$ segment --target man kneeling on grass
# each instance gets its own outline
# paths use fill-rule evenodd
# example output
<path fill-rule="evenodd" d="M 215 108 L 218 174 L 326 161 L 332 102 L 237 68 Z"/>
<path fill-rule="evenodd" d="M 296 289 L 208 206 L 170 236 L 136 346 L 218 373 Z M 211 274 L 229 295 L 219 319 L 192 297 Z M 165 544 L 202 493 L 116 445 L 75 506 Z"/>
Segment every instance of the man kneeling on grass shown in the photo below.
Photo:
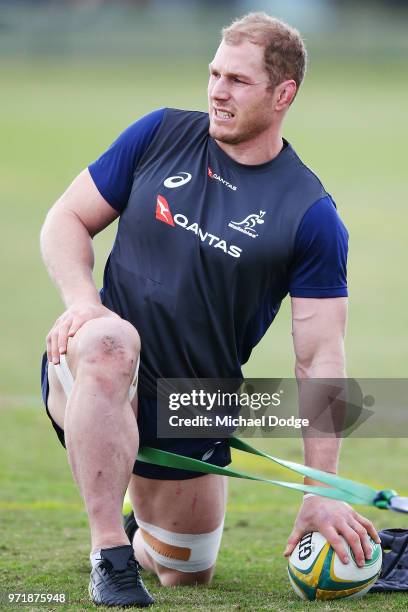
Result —
<path fill-rule="evenodd" d="M 345 377 L 343 340 L 347 305 L 346 267 L 347 232 L 327 191 L 282 136 L 282 123 L 303 79 L 307 54 L 298 31 L 263 13 L 252 13 L 224 28 L 222 40 L 210 65 L 207 113 L 172 109 L 157 109 L 129 126 L 100 158 L 83 170 L 49 212 L 40 237 L 44 261 L 67 307 L 49 332 L 43 363 L 43 394 L 49 416 L 61 442 L 66 445 L 69 461 L 88 513 L 92 541 L 90 593 L 95 604 L 147 606 L 153 602 L 139 575 L 139 565 L 157 574 L 163 586 L 210 583 L 222 536 L 226 499 L 226 478 L 137 462 L 139 443 L 225 466 L 231 461 L 228 439 L 156 439 L 156 381 L 160 378 L 235 378 L 276 315 L 283 297 L 291 295 L 297 378 Z M 340 535 L 349 542 L 359 565 L 371 554 L 366 532 L 379 541 L 373 525 L 343 502 L 308 496 L 301 507 L 284 555 L 289 555 L 304 532 L 320 530 L 346 563 L 348 559 Z M 105 269 L 104 286 L 99 294 L 92 277 L 93 259 L 92 238 L 120 216 L 117 236 Z M 304 439 L 306 465 L 335 473 L 339 454 L 339 439 Z M 128 486 L 134 513 L 122 524 L 122 503 Z M 140 359 L 139 389 L 135 393 Z"/>

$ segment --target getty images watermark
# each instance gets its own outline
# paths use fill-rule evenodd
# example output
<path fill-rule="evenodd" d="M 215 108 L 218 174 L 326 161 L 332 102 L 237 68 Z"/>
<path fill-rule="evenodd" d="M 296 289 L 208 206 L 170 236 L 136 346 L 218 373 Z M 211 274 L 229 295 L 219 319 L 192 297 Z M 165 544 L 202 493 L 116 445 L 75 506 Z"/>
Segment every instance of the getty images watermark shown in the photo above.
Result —
<path fill-rule="evenodd" d="M 293 427 L 297 429 L 309 426 L 309 419 L 296 417 L 292 415 L 287 418 L 279 417 L 275 414 L 262 414 L 256 416 L 257 412 L 264 408 L 280 407 L 282 390 L 271 394 L 267 392 L 260 393 L 236 392 L 224 392 L 220 390 L 213 392 L 193 389 L 190 393 L 186 392 L 178 393 L 173 391 L 168 398 L 168 407 L 170 411 L 178 411 L 182 408 L 198 408 L 206 413 L 187 416 L 176 414 L 169 415 L 168 422 L 171 427 L 204 427 L 228 428 L 233 427 Z M 248 408 L 254 415 L 249 417 L 240 413 L 236 414 L 235 407 L 241 412 L 243 408 Z M 225 408 L 232 409 L 230 414 L 226 413 Z M 220 414 L 215 413 L 218 409 Z M 214 410 L 214 414 L 209 415 Z"/>
<path fill-rule="evenodd" d="M 159 379 L 157 389 L 157 435 L 162 438 L 225 438 L 235 434 L 244 437 L 334 437 L 403 437 L 408 434 L 408 379 L 245 379 Z"/>

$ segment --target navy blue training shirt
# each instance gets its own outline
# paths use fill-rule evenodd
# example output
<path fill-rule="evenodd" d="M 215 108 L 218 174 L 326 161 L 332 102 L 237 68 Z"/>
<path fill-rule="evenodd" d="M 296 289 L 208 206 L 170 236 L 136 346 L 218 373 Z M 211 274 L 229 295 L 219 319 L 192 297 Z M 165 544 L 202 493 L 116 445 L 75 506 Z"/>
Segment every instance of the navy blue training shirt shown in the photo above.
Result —
<path fill-rule="evenodd" d="M 241 376 L 241 368 L 275 317 L 285 296 L 320 298 L 347 296 L 346 271 L 348 235 L 331 198 L 315 175 L 306 167 L 286 140 L 281 153 L 270 162 L 253 166 L 238 163 L 228 156 L 208 134 L 208 114 L 162 108 L 140 119 L 126 129 L 105 153 L 88 168 L 100 193 L 120 215 L 118 231 L 113 249 L 106 265 L 102 295 L 104 304 L 135 325 L 141 337 L 142 345 L 139 391 L 141 395 L 156 397 L 156 379 L 161 377 L 190 378 L 232 378 Z"/>

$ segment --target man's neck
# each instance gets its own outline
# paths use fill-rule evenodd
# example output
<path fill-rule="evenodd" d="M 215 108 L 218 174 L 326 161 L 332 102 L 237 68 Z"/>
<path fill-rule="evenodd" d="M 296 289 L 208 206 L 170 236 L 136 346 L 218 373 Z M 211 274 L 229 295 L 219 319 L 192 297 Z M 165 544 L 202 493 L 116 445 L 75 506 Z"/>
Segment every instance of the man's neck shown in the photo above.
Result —
<path fill-rule="evenodd" d="M 216 140 L 219 147 L 230 157 L 236 162 L 247 165 L 259 165 L 270 161 L 278 155 L 282 149 L 283 145 L 282 135 L 279 133 L 271 137 L 269 134 L 267 138 L 257 138 L 251 141 L 244 142 L 237 144 L 229 144 Z"/>

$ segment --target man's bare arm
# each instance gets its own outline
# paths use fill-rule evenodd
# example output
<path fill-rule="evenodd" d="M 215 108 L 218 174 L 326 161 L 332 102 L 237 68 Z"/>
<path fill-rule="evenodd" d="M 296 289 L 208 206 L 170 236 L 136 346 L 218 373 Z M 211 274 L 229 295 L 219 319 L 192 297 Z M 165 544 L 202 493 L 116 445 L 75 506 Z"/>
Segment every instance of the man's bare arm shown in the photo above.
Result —
<path fill-rule="evenodd" d="M 299 385 L 300 409 L 303 417 L 307 415 L 309 395 L 307 383 L 302 386 L 302 380 L 345 378 L 345 367 L 344 340 L 347 316 L 347 298 L 314 299 L 310 298 L 292 298 L 293 339 L 296 358 L 295 370 Z M 378 534 L 370 521 L 357 513 L 347 504 L 321 497 L 308 497 L 303 503 L 288 541 L 285 555 L 289 555 L 303 534 L 309 531 L 320 531 L 332 545 L 343 561 L 348 563 L 348 557 L 340 536 L 344 537 L 352 548 L 358 564 L 363 566 L 365 557 L 369 557 L 371 550 L 367 537 L 367 532 L 379 543 Z M 306 465 L 330 472 L 337 473 L 341 441 L 333 431 L 333 435 L 314 437 L 304 436 L 304 456 Z M 308 484 L 321 484 L 308 480 Z"/>
<path fill-rule="evenodd" d="M 47 352 L 49 360 L 58 363 L 59 355 L 66 352 L 68 339 L 88 320 L 102 316 L 117 316 L 103 306 L 92 276 L 94 261 L 92 238 L 116 219 L 118 214 L 99 193 L 87 169 L 80 173 L 67 190 L 48 212 L 41 233 L 41 252 L 48 271 L 59 291 L 67 310 L 57 320 L 47 337 Z"/>
<path fill-rule="evenodd" d="M 293 340 L 296 359 L 295 368 L 295 373 L 299 383 L 300 407 L 301 411 L 306 411 L 310 387 L 307 382 L 302 390 L 301 380 L 346 378 L 344 340 L 347 318 L 347 298 L 312 299 L 308 298 L 292 298 L 292 326 Z M 341 438 L 334 436 L 328 437 L 321 436 L 316 438 L 304 437 L 304 459 L 306 465 L 334 473 L 337 471 L 341 442 Z M 307 413 L 301 415 L 307 417 Z"/>

